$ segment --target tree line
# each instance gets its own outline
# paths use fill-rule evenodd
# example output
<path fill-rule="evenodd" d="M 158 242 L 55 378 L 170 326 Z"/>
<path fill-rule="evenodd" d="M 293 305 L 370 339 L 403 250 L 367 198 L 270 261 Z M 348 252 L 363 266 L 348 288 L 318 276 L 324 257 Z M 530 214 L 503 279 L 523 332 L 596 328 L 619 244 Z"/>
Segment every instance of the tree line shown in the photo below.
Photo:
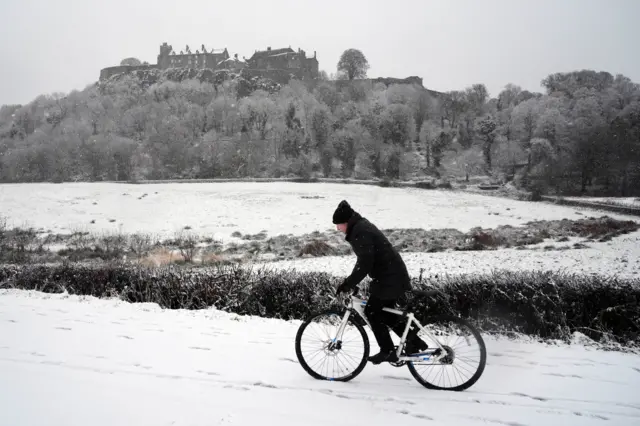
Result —
<path fill-rule="evenodd" d="M 337 77 L 311 82 L 293 81 L 272 91 L 258 89 L 246 96 L 238 96 L 238 80 L 231 79 L 215 84 L 196 80 L 144 82 L 136 73 L 66 94 L 43 95 L 26 105 L 5 105 L 0 108 L 0 182 L 83 181 L 157 179 L 311 176 L 394 179 L 409 179 L 427 176 L 465 179 L 479 175 L 503 182 L 512 180 L 517 186 L 559 193 L 589 192 L 616 195 L 636 195 L 640 190 L 640 86 L 624 76 L 589 70 L 551 74 L 542 80 L 544 93 L 530 92 L 510 83 L 493 99 L 483 83 L 440 94 L 431 92 L 418 85 L 373 83 L 365 78 L 369 64 L 360 50 L 348 49 L 339 60 Z"/>

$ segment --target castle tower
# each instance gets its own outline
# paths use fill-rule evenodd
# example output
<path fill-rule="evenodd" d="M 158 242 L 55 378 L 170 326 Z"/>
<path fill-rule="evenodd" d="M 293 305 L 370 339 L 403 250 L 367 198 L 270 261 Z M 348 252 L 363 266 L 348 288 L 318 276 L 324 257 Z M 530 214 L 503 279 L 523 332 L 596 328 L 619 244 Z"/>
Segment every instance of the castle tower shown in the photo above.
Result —
<path fill-rule="evenodd" d="M 157 64 L 159 69 L 166 69 L 170 67 L 170 61 L 169 54 L 173 51 L 172 46 L 164 42 L 160 47 L 160 54 L 158 55 Z"/>

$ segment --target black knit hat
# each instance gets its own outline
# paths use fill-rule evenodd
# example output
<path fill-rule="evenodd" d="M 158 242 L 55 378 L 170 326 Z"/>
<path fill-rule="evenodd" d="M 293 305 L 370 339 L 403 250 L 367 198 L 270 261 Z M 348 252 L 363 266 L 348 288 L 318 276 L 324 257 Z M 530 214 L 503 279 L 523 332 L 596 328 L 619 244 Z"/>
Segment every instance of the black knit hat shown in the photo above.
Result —
<path fill-rule="evenodd" d="M 352 216 L 354 211 L 351 207 L 346 200 L 342 200 L 338 206 L 333 215 L 333 223 L 338 224 L 347 223 Z"/>

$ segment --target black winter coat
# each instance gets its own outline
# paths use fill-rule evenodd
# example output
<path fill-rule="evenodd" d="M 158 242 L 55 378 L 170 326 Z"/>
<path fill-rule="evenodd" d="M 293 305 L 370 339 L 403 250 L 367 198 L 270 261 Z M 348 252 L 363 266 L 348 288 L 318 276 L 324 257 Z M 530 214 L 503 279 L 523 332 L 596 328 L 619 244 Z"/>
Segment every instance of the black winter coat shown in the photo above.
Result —
<path fill-rule="evenodd" d="M 357 256 L 357 262 L 351 274 L 345 281 L 346 288 L 353 289 L 368 275 L 371 277 L 370 292 L 371 297 L 375 297 L 385 300 L 398 299 L 411 289 L 411 282 L 406 266 L 399 253 L 377 227 L 356 212 L 347 223 L 346 238 Z"/>

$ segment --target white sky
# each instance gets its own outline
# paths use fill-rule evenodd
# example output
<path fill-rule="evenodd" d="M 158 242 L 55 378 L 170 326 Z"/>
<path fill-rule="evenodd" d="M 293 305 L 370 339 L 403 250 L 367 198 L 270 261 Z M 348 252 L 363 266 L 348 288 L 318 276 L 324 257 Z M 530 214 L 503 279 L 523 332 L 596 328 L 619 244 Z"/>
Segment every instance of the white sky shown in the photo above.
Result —
<path fill-rule="evenodd" d="M 165 0 L 0 0 L 0 104 L 27 103 L 40 94 L 81 89 L 97 80 L 101 68 L 118 64 L 126 56 L 156 63 L 159 45 L 166 41 L 179 51 L 188 43 L 194 51 L 204 43 L 206 47 L 227 48 L 231 55 L 250 56 L 257 49 L 285 47 L 302 48 L 312 55 L 316 50 L 321 69 L 333 73 L 342 50 L 353 47 L 363 50 L 371 65 L 369 75 L 399 77 L 417 75 L 423 78 L 425 87 L 440 91 L 462 89 L 474 83 L 484 82 L 493 97 L 508 83 L 517 84 L 528 90 L 541 91 L 540 81 L 550 73 L 587 68 L 625 74 L 640 83 L 640 57 L 638 53 L 640 0 L 393 0 L 305 0 L 230 0 L 226 1 L 194 0 L 169 1 Z"/>

